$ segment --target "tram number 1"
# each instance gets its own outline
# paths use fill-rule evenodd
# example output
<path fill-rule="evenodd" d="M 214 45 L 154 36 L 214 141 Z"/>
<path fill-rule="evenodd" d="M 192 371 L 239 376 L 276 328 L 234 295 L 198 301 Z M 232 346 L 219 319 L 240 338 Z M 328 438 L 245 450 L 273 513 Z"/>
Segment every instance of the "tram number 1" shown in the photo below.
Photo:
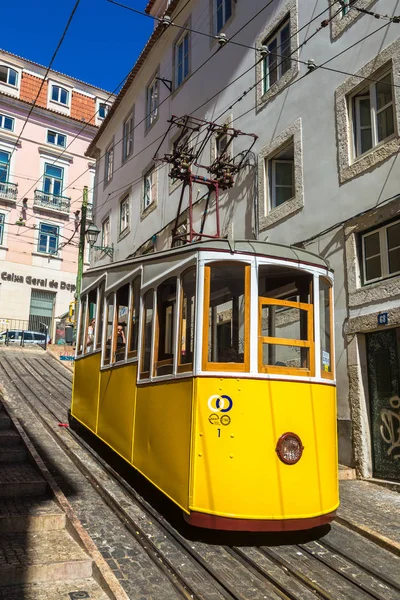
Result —
<path fill-rule="evenodd" d="M 217 429 L 218 435 L 218 437 L 221 437 L 221 429 L 219 428 Z"/>

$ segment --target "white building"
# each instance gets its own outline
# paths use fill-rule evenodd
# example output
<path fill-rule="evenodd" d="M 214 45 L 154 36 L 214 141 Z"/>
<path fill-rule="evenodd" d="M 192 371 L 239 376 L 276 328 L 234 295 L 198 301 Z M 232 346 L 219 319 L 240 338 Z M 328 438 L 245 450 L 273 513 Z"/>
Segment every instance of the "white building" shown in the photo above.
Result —
<path fill-rule="evenodd" d="M 174 25 L 159 22 L 87 153 L 96 160 L 95 222 L 102 231 L 102 245 L 114 247 L 114 260 L 170 246 L 181 186 L 168 177 L 169 167 L 153 158 L 173 115 L 189 115 L 227 125 L 259 136 L 245 168 L 241 170 L 232 189 L 221 194 L 221 234 L 232 239 L 259 239 L 305 247 L 328 259 L 336 275 L 335 294 L 336 360 L 340 462 L 356 465 L 362 476 L 400 480 L 399 396 L 400 390 L 400 196 L 398 166 L 400 114 L 400 25 L 358 10 L 367 9 L 393 16 L 398 4 L 393 0 L 342 2 L 291 0 L 253 1 L 215 0 L 151 1 L 146 10 L 153 15 L 167 16 Z M 198 230 L 204 204 L 201 184 L 194 186 L 195 226 Z M 172 151 L 176 130 L 162 142 L 158 157 Z M 221 140 L 212 139 L 204 153 L 204 161 L 210 163 Z M 234 155 L 249 147 L 245 136 L 233 141 Z M 204 231 L 213 234 L 215 210 L 212 203 Z M 100 253 L 94 256 L 94 263 L 110 260 Z M 177 225 L 185 226 L 187 210 Z"/>

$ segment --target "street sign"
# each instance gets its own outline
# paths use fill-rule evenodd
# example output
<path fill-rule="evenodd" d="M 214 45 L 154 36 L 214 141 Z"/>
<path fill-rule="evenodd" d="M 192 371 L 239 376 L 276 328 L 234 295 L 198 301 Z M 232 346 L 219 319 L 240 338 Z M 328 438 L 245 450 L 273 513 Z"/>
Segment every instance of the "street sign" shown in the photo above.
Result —
<path fill-rule="evenodd" d="M 389 324 L 388 323 L 388 313 L 386 312 L 384 313 L 379 313 L 377 318 L 378 320 L 378 325 L 380 326 Z"/>

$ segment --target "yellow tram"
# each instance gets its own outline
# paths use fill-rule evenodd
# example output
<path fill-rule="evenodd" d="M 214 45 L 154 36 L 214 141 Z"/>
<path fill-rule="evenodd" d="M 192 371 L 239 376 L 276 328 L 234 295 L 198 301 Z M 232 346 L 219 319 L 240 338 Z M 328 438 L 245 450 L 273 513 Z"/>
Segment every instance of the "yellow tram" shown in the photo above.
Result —
<path fill-rule="evenodd" d="M 79 317 L 71 415 L 133 466 L 182 509 L 188 522 L 197 526 L 224 530 L 281 531 L 311 528 L 332 521 L 339 503 L 338 484 L 332 293 L 333 275 L 324 259 L 302 249 L 256 241 L 209 240 L 90 269 L 83 278 Z"/>

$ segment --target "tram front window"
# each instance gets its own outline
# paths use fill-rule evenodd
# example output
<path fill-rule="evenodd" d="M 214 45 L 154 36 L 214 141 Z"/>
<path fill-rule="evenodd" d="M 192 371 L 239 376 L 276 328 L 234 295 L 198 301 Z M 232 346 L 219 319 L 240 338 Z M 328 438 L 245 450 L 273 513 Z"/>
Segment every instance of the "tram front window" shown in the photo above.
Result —
<path fill-rule="evenodd" d="M 207 344 L 204 352 L 206 356 L 206 363 L 221 363 L 220 367 L 213 366 L 212 369 L 244 370 L 244 363 L 248 361 L 246 347 L 248 343 L 245 333 L 248 327 L 248 303 L 249 267 L 241 263 L 215 263 L 205 267 L 205 298 L 208 315 L 207 330 L 206 334 Z"/>
<path fill-rule="evenodd" d="M 259 357 L 260 362 L 259 367 L 260 371 L 282 372 L 293 373 L 295 369 L 300 370 L 304 374 L 310 374 L 312 366 L 313 336 L 312 275 L 305 272 L 285 268 L 275 265 L 266 265 L 259 268 L 259 342 L 260 346 Z"/>
<path fill-rule="evenodd" d="M 319 282 L 319 296 L 320 318 L 320 329 L 321 351 L 320 362 L 321 360 L 321 373 L 323 378 L 333 379 L 333 359 L 332 336 L 332 288 L 329 282 L 324 278 L 320 277 Z"/>

